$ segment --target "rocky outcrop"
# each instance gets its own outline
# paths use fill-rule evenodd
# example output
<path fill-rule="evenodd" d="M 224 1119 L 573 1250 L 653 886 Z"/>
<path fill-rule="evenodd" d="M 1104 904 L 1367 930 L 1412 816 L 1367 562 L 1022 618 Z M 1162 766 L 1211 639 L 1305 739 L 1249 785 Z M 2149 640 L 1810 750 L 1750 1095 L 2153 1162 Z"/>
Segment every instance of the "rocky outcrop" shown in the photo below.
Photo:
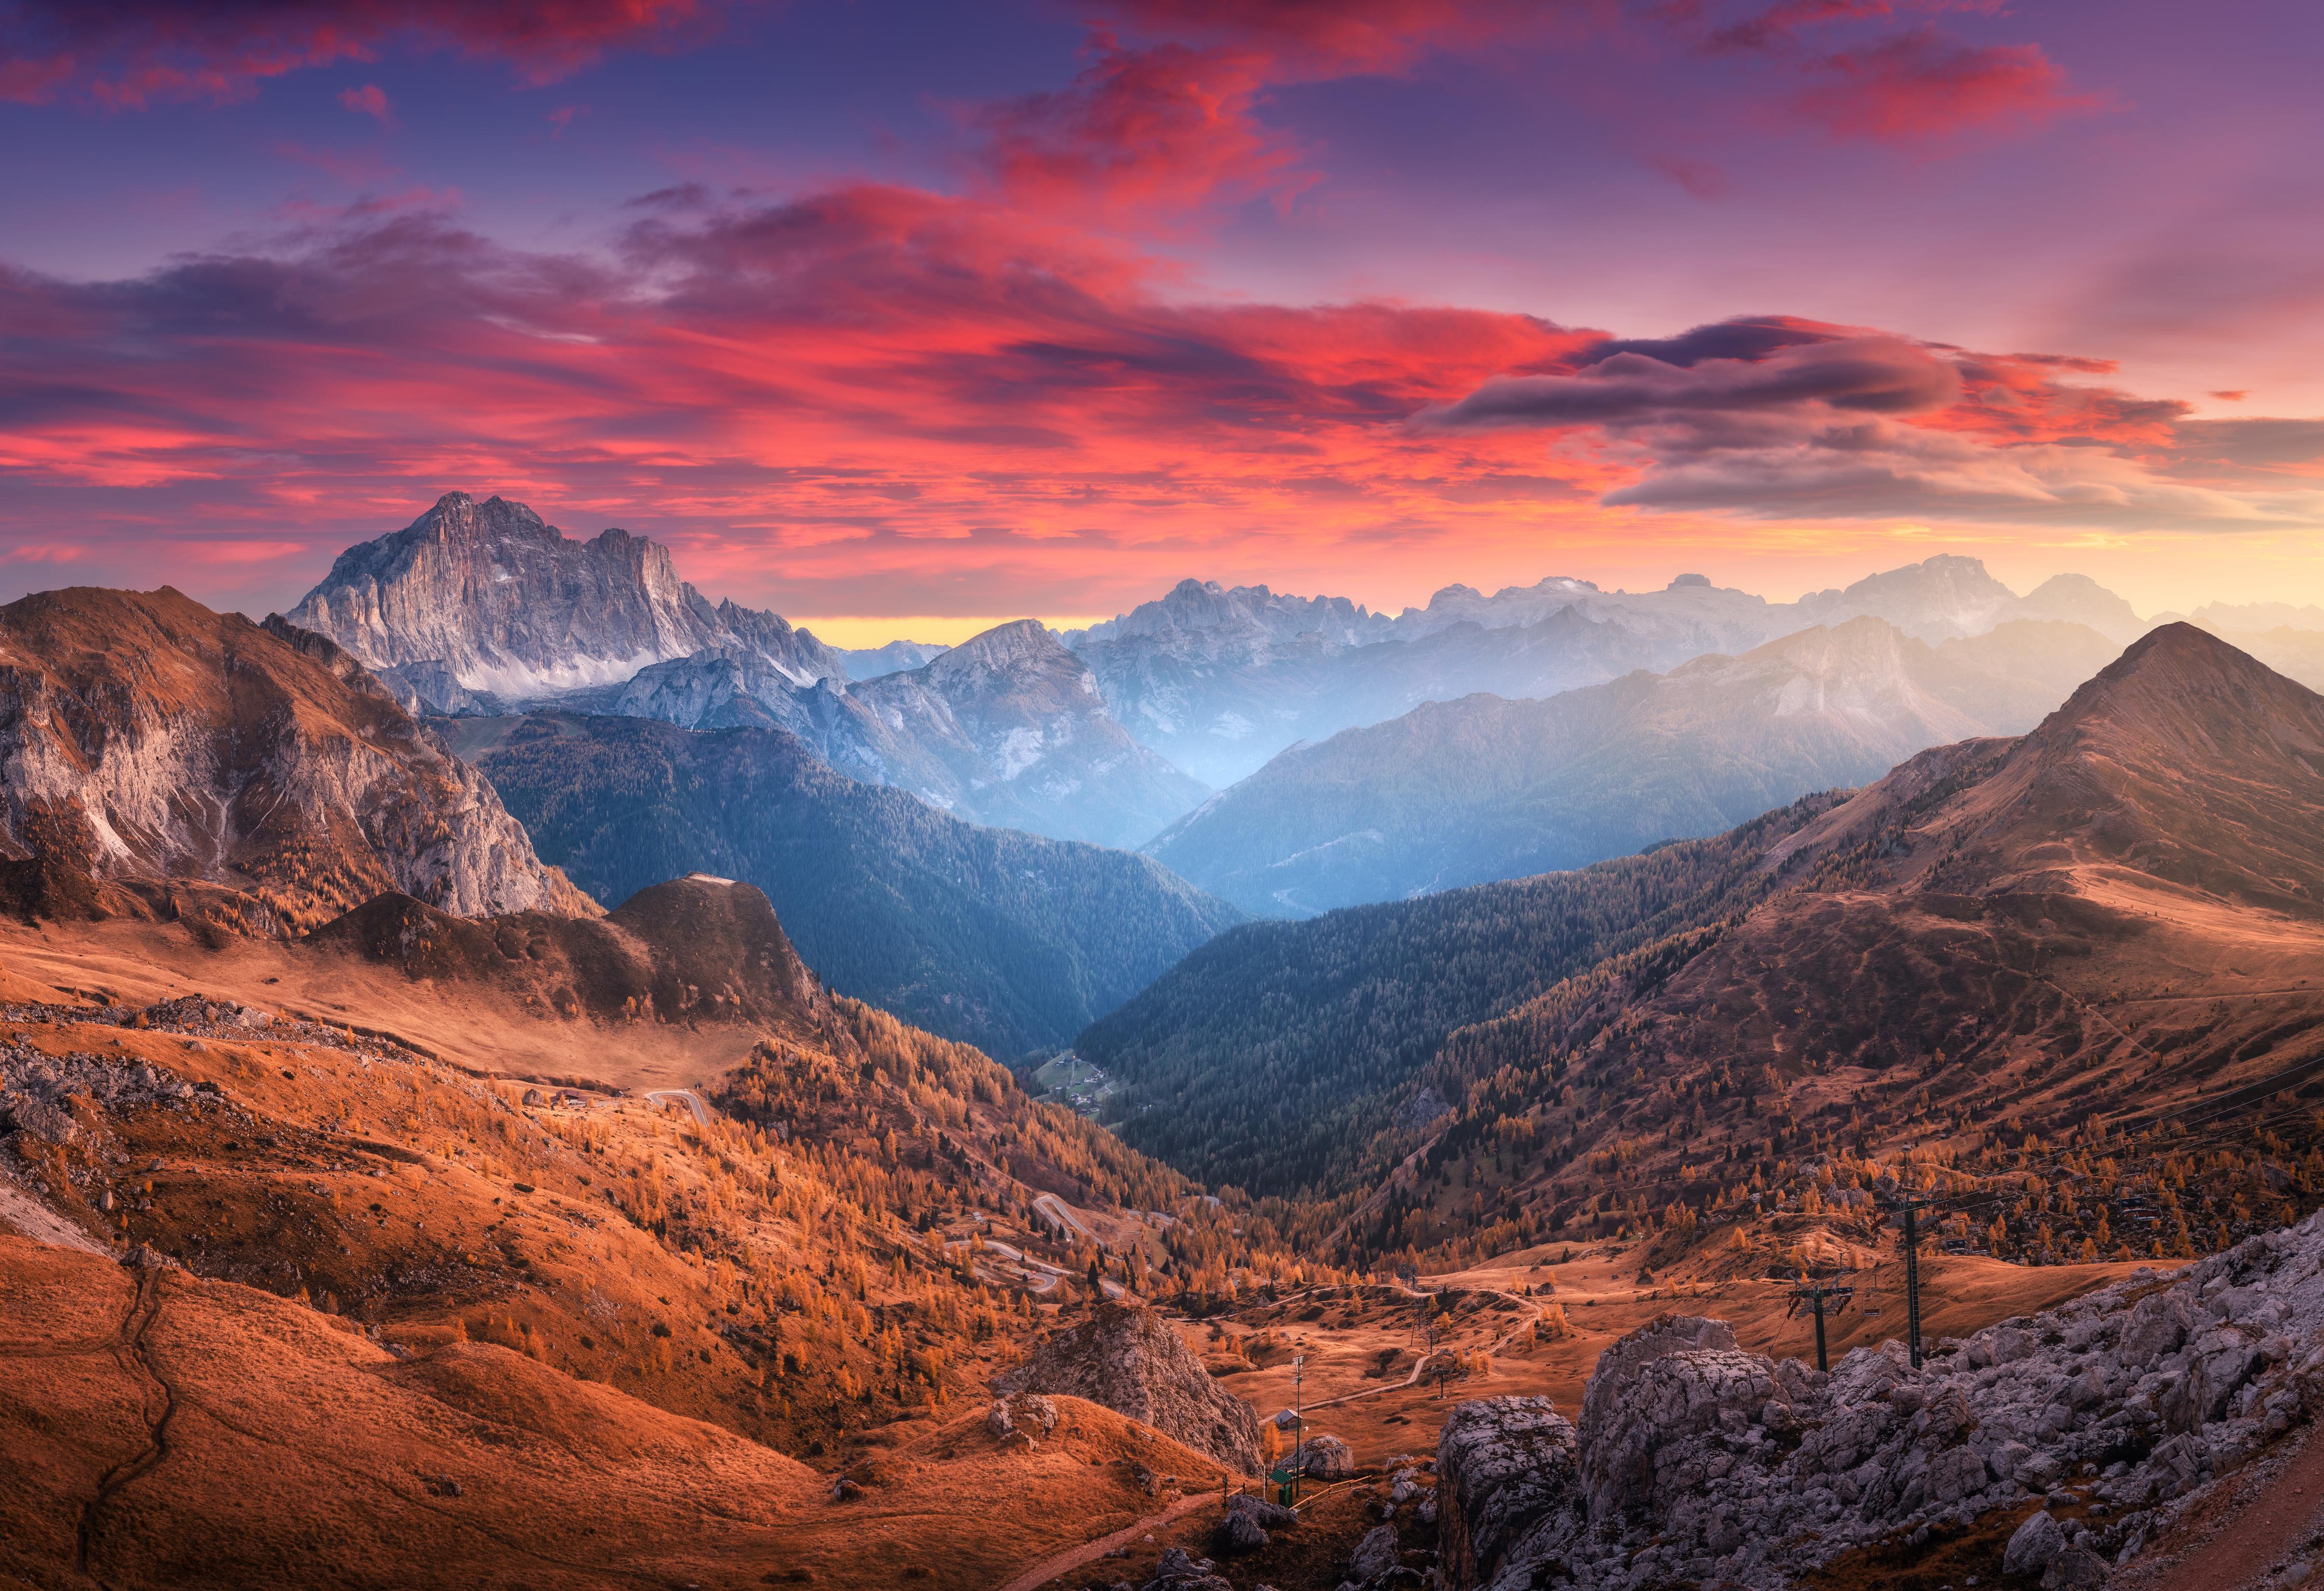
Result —
<path fill-rule="evenodd" d="M 2074 1523 L 2034 1513 L 2010 1538 L 2011 1573 L 2041 1571 L 2045 1586 L 2089 1586 L 2193 1505 L 2207 1485 L 2324 1407 L 2324 1219 L 2315 1217 L 2167 1275 L 2143 1274 L 2040 1316 L 2008 1321 L 1964 1341 L 1941 1341 L 1916 1373 L 1898 1344 L 1852 1351 L 1826 1374 L 1737 1348 L 1722 1322 L 1667 1316 L 1609 1347 L 1586 1390 L 1578 1429 L 1540 1398 L 1499 1398 L 1462 1404 L 1446 1421 L 1437 1454 L 1443 1586 L 1505 1590 L 1565 1580 L 1594 1591 L 1692 1581 L 1775 1588 L 1851 1549 L 1960 1528 L 2036 1499 L 2093 1504 Z"/>
<path fill-rule="evenodd" d="M 273 617 L 263 625 L 207 609 L 171 589 L 142 594 L 83 588 L 34 595 L 0 610 L 0 880 L 19 909 L 60 915 L 134 912 L 269 934 L 300 931 L 384 892 L 400 891 L 459 917 L 530 910 L 595 911 L 536 854 L 490 785 L 418 725 L 354 659 L 330 642 Z"/>
<path fill-rule="evenodd" d="M 1547 1397 L 1502 1396 L 1457 1404 L 1442 1429 L 1437 1454 L 1440 1559 L 1443 1577 L 1452 1586 L 1484 1585 L 1517 1540 L 1578 1492 L 1577 1439 L 1572 1424 L 1556 1413 Z"/>
<path fill-rule="evenodd" d="M 776 615 L 726 602 L 714 606 L 677 576 L 667 547 L 614 528 L 586 541 L 569 539 L 524 504 L 453 492 L 401 531 L 347 550 L 289 616 L 294 624 L 330 637 L 372 668 L 401 670 L 401 682 L 441 712 L 474 711 L 471 692 L 516 703 L 625 680 L 648 665 L 719 648 L 736 649 L 801 686 L 847 674 L 838 652 Z"/>
<path fill-rule="evenodd" d="M 829 996 L 798 955 L 766 898 L 754 885 L 691 874 L 641 890 L 602 920 L 530 912 L 476 920 L 456 919 L 400 893 L 381 895 L 312 932 L 306 941 L 315 948 L 359 957 L 447 986 L 496 985 L 530 1008 L 569 1018 L 752 1027 L 771 1035 L 818 1033 L 829 1024 Z"/>
<path fill-rule="evenodd" d="M 1151 1310 L 1107 1302 L 1094 1306 L 1089 1319 L 1041 1343 L 1026 1361 L 994 1380 L 995 1390 L 1003 1393 L 1037 1392 L 1077 1396 L 1123 1413 L 1243 1474 L 1260 1471 L 1259 1417 L 1248 1403 L 1220 1388 L 1176 1332 Z"/>

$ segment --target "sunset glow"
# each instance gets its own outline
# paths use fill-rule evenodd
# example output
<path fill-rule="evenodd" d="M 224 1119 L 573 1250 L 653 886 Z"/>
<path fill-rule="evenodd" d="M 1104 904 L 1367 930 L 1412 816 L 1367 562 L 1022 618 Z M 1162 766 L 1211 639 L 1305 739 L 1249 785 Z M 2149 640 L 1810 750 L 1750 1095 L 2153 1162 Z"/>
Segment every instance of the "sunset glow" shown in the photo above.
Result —
<path fill-rule="evenodd" d="M 10 149 L 0 249 L 0 582 L 161 584 L 255 612 L 292 603 L 343 546 L 401 525 L 448 488 L 524 499 L 575 535 L 617 524 L 671 542 L 689 580 L 862 639 L 951 639 L 992 615 L 1109 615 L 1191 576 L 1405 606 L 1455 580 L 1487 589 L 1562 573 L 1635 587 L 1691 570 L 1784 597 L 1941 550 L 1972 552 L 2021 588 L 2072 568 L 2154 611 L 2214 599 L 2324 599 L 2324 337 L 2313 307 L 2315 106 L 2310 14 L 2285 3 L 2246 8 L 2231 33 L 2187 40 L 2179 7 L 2005 8 L 1969 0 L 1853 0 L 1840 5 L 1117 1 L 1085 11 L 618 0 L 558 5 L 13 7 L 0 23 L 0 124 Z"/>

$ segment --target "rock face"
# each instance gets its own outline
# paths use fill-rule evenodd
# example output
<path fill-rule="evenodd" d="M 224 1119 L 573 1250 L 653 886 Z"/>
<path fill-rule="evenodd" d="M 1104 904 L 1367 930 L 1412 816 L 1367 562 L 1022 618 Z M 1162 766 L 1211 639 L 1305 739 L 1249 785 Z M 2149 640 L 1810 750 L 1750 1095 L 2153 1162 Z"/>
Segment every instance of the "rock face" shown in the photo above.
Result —
<path fill-rule="evenodd" d="M 1590 1589 L 1689 1581 L 1774 1587 L 1854 1547 L 1969 1523 L 2070 1483 L 2104 1509 L 2072 1525 L 2036 1513 L 2009 1540 L 2010 1572 L 2043 1572 L 2049 1586 L 2089 1585 L 2192 1506 L 2209 1483 L 2324 1408 L 2324 1219 L 2314 1217 L 2164 1276 L 2140 1275 L 2042 1315 L 2003 1323 L 1964 1341 L 1940 1340 L 1916 1374 L 1899 1343 L 1852 1351 L 1828 1374 L 1738 1349 L 1721 1322 L 1667 1316 L 1609 1347 L 1585 1392 L 1578 1429 L 1539 1398 L 1498 1398 L 1460 1405 L 1446 1423 L 1437 1454 L 1445 1586 L 1509 1591 L 1563 1577 Z"/>
<path fill-rule="evenodd" d="M 1095 1305 L 1090 1319 L 1042 1343 L 1025 1362 L 994 1380 L 995 1390 L 1004 1392 L 1033 1392 L 1081 1397 L 1140 1420 L 1185 1445 L 1248 1475 L 1260 1472 L 1259 1422 L 1251 1406 L 1219 1387 L 1176 1332 L 1151 1311 L 1109 1302 Z"/>
<path fill-rule="evenodd" d="M 1457 1404 L 1442 1429 L 1438 1449 L 1440 1561 L 1447 1583 L 1462 1586 L 1482 1584 L 1508 1555 L 1514 1543 L 1574 1494 L 1578 1486 L 1577 1441 L 1572 1423 L 1555 1414 L 1548 1398 L 1503 1396 Z"/>
<path fill-rule="evenodd" d="M 846 674 L 838 652 L 773 615 L 708 600 L 677 577 L 667 547 L 613 528 L 586 542 L 570 539 L 521 504 L 453 492 L 401 531 L 348 550 L 290 614 L 292 623 L 329 637 L 374 669 L 392 671 L 436 711 L 467 710 L 466 692 L 516 702 L 627 680 L 647 665 L 718 648 L 734 648 L 800 685 Z"/>
<path fill-rule="evenodd" d="M 401 892 L 459 917 L 534 910 L 595 911 L 537 856 L 487 782 L 447 751 L 337 645 L 274 617 L 263 625 L 211 612 L 172 590 L 134 593 L 80 588 L 32 596 L 0 610 L 0 849 L 6 888 L 20 909 L 79 914 L 115 911 L 167 916 L 263 934 L 299 932 L 384 892 Z"/>

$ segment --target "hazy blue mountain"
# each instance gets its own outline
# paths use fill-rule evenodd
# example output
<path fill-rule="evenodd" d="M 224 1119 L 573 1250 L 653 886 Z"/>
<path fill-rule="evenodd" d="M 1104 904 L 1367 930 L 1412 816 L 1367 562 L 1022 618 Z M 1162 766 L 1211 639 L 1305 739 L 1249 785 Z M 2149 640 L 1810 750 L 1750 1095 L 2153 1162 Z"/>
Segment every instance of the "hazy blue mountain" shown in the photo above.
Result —
<path fill-rule="evenodd" d="M 1973 559 L 1944 555 L 1783 603 L 1684 574 L 1657 592 L 1604 591 L 1590 581 L 1559 576 L 1489 594 L 1456 584 L 1390 618 L 1341 598 L 1286 597 L 1265 587 L 1228 587 L 1190 580 L 1127 615 L 1064 637 L 1093 670 L 1111 711 L 1136 738 L 1215 787 L 1246 777 L 1286 746 L 1390 719 L 1421 704 L 1485 692 L 1513 698 L 1546 696 L 1643 669 L 1663 672 L 1705 653 L 1737 655 L 1801 629 L 1874 616 L 1931 645 L 1981 634 L 2020 618 L 2075 622 L 2124 644 L 2146 628 L 2127 604 L 2082 576 L 2060 576 L 2021 598 Z"/>
<path fill-rule="evenodd" d="M 959 821 L 900 791 L 867 784 L 835 773 L 798 737 L 773 726 L 698 732 L 645 718 L 542 713 L 520 717 L 460 719 L 442 726 L 455 748 L 487 775 L 540 852 L 600 902 L 618 902 L 645 885 L 695 871 L 744 880 L 766 892 L 807 961 L 836 989 L 881 1005 L 919 1025 L 1006 1057 L 1061 1044 L 1242 915 L 1145 856 Z"/>
<path fill-rule="evenodd" d="M 1983 635 L 1929 646 L 1872 617 L 1790 635 L 1736 657 L 1703 656 L 1661 675 L 1641 672 L 1537 700 L 1472 695 L 1289 750 L 1170 827 L 1146 849 L 1186 877 L 1257 913 L 1287 916 L 1587 865 L 1666 840 L 1718 833 L 1813 791 L 1858 785 L 1931 745 L 2027 730 L 2120 650 L 2083 625 L 2017 619 Z"/>
<path fill-rule="evenodd" d="M 839 654 L 845 663 L 849 680 L 860 681 L 924 666 L 950 649 L 947 645 L 897 639 L 875 648 L 841 649 Z"/>

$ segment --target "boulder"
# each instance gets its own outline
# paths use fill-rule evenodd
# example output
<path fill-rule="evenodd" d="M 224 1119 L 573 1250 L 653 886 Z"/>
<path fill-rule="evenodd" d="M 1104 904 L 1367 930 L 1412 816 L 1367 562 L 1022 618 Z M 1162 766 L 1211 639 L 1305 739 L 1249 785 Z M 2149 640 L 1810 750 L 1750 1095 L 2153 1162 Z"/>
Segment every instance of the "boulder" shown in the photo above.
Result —
<path fill-rule="evenodd" d="M 1326 1433 L 1310 1437 L 1294 1450 L 1288 1464 L 1294 1470 L 1309 1478 L 1330 1482 L 1351 1478 L 1356 1473 L 1351 1449 L 1342 1438 Z"/>
<path fill-rule="evenodd" d="M 1440 1435 L 1436 1463 L 1438 1486 L 1434 1497 L 1439 1526 L 1440 1559 L 1447 1584 L 1462 1586 L 1492 1581 L 1513 1545 L 1577 1496 L 1577 1437 L 1572 1424 L 1556 1413 L 1548 1397 L 1502 1396 L 1461 1402 L 1449 1415 Z"/>
<path fill-rule="evenodd" d="M 1231 1497 L 1226 1505 L 1229 1513 L 1247 1516 L 1265 1531 L 1272 1531 L 1295 1527 L 1301 1522 L 1296 1511 L 1258 1496 L 1239 1494 Z"/>
<path fill-rule="evenodd" d="M 1649 1513 L 1694 1489 L 1734 1440 L 1747 1443 L 1754 1428 L 1793 1423 L 1773 1359 L 1738 1348 L 1724 1321 L 1666 1315 L 1607 1349 L 1585 1390 L 1580 1434 L 1581 1479 L 1593 1522 Z"/>
<path fill-rule="evenodd" d="M 1234 1591 L 1230 1581 L 1215 1573 L 1215 1566 L 1209 1559 L 1193 1559 L 1182 1549 L 1172 1547 L 1164 1550 L 1157 1562 L 1155 1575 L 1146 1582 L 1140 1591 Z"/>
<path fill-rule="evenodd" d="M 2010 1537 L 2004 1552 L 2003 1572 L 2013 1577 L 2043 1572 L 2068 1545 L 2063 1527 L 2045 1510 L 2033 1512 Z"/>
<path fill-rule="evenodd" d="M 1250 1513 L 1231 1510 L 1225 1513 L 1213 1535 L 1212 1550 L 1222 1557 L 1240 1555 L 1265 1548 L 1270 1541 L 1269 1532 Z"/>
<path fill-rule="evenodd" d="M 2093 1591 L 2103 1584 L 2107 1576 L 2107 1563 L 2097 1554 L 2080 1545 L 2071 1545 L 2065 1548 L 2051 1563 L 2041 1581 L 2042 1591 Z"/>
<path fill-rule="evenodd" d="M 1350 1559 L 1349 1577 L 1359 1581 L 1369 1580 L 1399 1567 L 1400 1550 L 1397 1531 L 1392 1525 L 1383 1524 L 1374 1528 L 1360 1539 Z"/>

